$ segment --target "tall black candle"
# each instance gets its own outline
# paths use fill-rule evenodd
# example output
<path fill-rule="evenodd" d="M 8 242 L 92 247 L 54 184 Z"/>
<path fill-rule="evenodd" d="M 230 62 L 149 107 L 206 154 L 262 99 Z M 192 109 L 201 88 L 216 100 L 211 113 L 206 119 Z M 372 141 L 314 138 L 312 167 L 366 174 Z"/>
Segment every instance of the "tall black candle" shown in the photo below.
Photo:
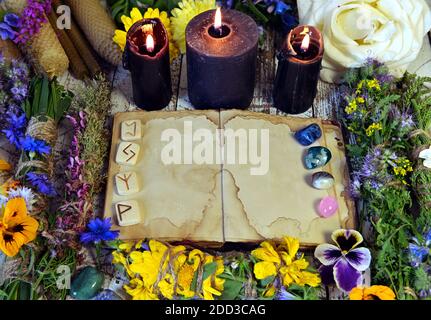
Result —
<path fill-rule="evenodd" d="M 200 14 L 191 20 L 186 29 L 187 70 L 188 74 L 188 92 L 191 103 L 198 109 L 219 108 L 247 108 L 253 99 L 256 71 L 258 40 L 258 29 L 256 23 L 249 16 L 234 10 L 223 10 L 216 20 L 216 10 L 211 10 Z"/>
<path fill-rule="evenodd" d="M 317 87 L 324 50 L 323 39 L 319 30 L 311 26 L 298 26 L 290 32 L 278 56 L 279 60 L 274 89 L 274 103 L 275 107 L 289 114 L 297 114 L 305 112 L 312 106 L 317 93 Z"/>
<path fill-rule="evenodd" d="M 147 110 L 159 110 L 167 106 L 171 100 L 172 94 L 169 49 L 169 41 L 166 30 L 158 18 L 140 20 L 133 25 L 128 32 L 126 46 L 124 53 L 123 60 L 124 68 L 130 70 L 132 78 L 134 101 L 138 107 Z"/>

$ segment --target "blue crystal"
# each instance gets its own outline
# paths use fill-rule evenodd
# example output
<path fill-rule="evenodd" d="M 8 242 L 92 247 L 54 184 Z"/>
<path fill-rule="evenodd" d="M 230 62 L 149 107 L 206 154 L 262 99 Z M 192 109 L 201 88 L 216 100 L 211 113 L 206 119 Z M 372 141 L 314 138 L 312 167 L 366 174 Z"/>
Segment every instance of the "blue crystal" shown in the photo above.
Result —
<path fill-rule="evenodd" d="M 321 138 L 322 134 L 322 132 L 320 126 L 316 124 L 312 124 L 296 132 L 295 135 L 296 140 L 302 145 L 304 146 L 308 146 L 315 142 L 317 140 Z"/>
<path fill-rule="evenodd" d="M 122 300 L 116 293 L 110 290 L 107 289 L 100 292 L 100 293 L 95 296 L 92 300 Z"/>
<path fill-rule="evenodd" d="M 309 148 L 306 155 L 304 160 L 305 166 L 306 168 L 310 170 L 325 166 L 331 159 L 332 157 L 330 150 L 325 147 L 319 147 L 313 147 Z"/>

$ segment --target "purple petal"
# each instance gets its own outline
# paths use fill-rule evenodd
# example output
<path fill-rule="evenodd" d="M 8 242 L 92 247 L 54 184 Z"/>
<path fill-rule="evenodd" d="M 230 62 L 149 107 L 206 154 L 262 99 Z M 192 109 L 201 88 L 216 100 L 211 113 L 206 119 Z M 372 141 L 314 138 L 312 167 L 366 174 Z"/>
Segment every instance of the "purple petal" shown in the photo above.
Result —
<path fill-rule="evenodd" d="M 352 267 L 359 271 L 364 271 L 369 268 L 371 260 L 371 255 L 369 249 L 365 248 L 356 248 L 347 253 L 345 256 L 346 259 Z"/>
<path fill-rule="evenodd" d="M 314 253 L 315 256 L 323 265 L 328 266 L 334 265 L 339 259 L 342 255 L 341 250 L 337 247 L 333 245 L 329 244 L 322 244 L 318 246 L 317 246 Z"/>
<path fill-rule="evenodd" d="M 329 266 L 321 265 L 318 270 L 320 274 L 322 282 L 325 285 L 331 285 L 335 283 L 334 276 L 334 266 Z"/>
<path fill-rule="evenodd" d="M 350 292 L 354 288 L 362 283 L 362 277 L 361 273 L 354 268 L 343 258 L 335 264 L 334 269 L 334 279 L 336 284 L 338 288 L 346 292 Z"/>

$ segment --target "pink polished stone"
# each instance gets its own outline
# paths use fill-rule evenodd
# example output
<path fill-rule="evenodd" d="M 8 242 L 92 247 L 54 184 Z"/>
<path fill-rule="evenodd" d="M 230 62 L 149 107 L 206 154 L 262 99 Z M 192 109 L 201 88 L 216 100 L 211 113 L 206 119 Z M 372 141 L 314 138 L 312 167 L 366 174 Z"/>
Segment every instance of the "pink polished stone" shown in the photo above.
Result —
<path fill-rule="evenodd" d="M 335 214 L 338 209 L 338 204 L 336 199 L 332 197 L 329 196 L 324 198 L 320 201 L 318 211 L 319 211 L 319 215 L 323 218 L 328 218 Z"/>

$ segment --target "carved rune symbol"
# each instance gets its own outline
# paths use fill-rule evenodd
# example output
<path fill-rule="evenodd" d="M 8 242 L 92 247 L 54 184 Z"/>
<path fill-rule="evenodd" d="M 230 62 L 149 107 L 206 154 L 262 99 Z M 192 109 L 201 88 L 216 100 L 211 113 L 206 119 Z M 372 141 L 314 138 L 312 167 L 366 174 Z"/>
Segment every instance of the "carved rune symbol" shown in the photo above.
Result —
<path fill-rule="evenodd" d="M 129 144 L 126 148 L 123 149 L 123 153 L 127 155 L 125 156 L 130 156 L 128 155 L 133 154 L 125 161 L 128 162 L 133 158 L 137 155 L 136 154 L 133 150 L 129 150 L 129 149 L 132 145 L 133 144 Z"/>
<path fill-rule="evenodd" d="M 132 127 L 133 125 L 133 131 L 128 131 L 126 134 L 133 137 L 136 135 L 137 125 L 137 123 L 136 122 L 132 122 L 130 123 L 126 123 L 124 124 L 128 127 Z"/>
<path fill-rule="evenodd" d="M 123 204 L 117 204 L 117 208 L 121 222 L 123 219 L 122 215 L 126 213 L 132 209 L 132 206 Z"/>
<path fill-rule="evenodd" d="M 118 180 L 119 179 L 125 183 L 127 190 L 130 190 L 129 183 L 129 179 L 131 178 L 132 174 L 131 172 L 127 177 L 125 173 L 123 176 L 124 177 L 118 176 Z"/>

